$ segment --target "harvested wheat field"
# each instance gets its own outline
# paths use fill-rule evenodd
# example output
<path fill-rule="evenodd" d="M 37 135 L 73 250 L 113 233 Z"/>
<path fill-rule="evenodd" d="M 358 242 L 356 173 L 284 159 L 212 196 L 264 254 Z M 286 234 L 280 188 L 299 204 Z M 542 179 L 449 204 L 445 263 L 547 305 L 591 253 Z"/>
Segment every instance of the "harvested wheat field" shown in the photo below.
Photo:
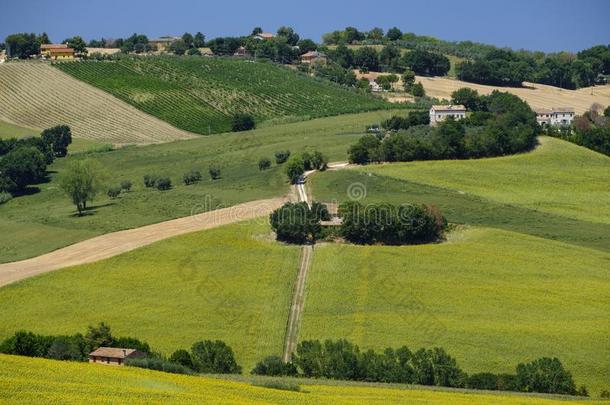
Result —
<path fill-rule="evenodd" d="M 421 81 L 425 89 L 427 95 L 432 97 L 450 99 L 452 92 L 463 87 L 468 87 L 476 90 L 482 94 L 488 94 L 495 90 L 506 91 L 514 94 L 524 99 L 534 108 L 569 107 L 573 107 L 577 114 L 582 114 L 594 103 L 600 103 L 605 107 L 610 105 L 610 85 L 591 87 L 574 90 L 561 89 L 557 87 L 533 83 L 524 82 L 524 88 L 500 87 L 476 84 L 442 77 L 429 77 L 417 76 L 417 81 Z"/>
<path fill-rule="evenodd" d="M 28 63 L 7 63 L 0 65 L 0 120 L 39 130 L 60 124 L 66 124 L 70 126 L 75 137 L 89 139 L 117 144 L 145 144 L 166 142 L 195 137 L 190 133 L 176 128 L 135 108 L 107 93 L 74 78 L 47 64 L 27 62 Z"/>

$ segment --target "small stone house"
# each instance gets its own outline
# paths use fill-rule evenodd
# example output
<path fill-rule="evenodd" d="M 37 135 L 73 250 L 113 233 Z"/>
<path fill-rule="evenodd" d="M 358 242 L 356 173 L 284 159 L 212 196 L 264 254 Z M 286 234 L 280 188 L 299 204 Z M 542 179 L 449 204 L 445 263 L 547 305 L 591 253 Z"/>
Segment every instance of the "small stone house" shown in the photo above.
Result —
<path fill-rule="evenodd" d="M 145 357 L 144 353 L 134 349 L 129 349 L 105 347 L 101 347 L 94 351 L 89 354 L 89 363 L 98 363 L 108 365 L 117 365 L 119 366 L 124 365 L 125 360 L 129 358 L 136 358 Z"/>
<path fill-rule="evenodd" d="M 466 108 L 462 105 L 433 105 L 429 111 L 430 119 L 430 125 L 434 126 L 450 117 L 456 120 L 459 120 L 465 118 L 466 112 Z"/>

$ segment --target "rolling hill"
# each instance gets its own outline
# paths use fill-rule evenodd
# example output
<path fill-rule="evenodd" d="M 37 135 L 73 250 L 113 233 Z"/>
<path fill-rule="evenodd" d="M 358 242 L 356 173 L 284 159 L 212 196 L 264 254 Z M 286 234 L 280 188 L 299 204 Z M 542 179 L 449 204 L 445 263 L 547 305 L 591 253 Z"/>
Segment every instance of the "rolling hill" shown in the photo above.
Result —
<path fill-rule="evenodd" d="M 587 401 L 566 401 L 564 397 L 518 395 L 507 393 L 477 393 L 455 390 L 432 390 L 419 387 L 366 385 L 321 383 L 309 380 L 297 380 L 301 387 L 301 392 L 293 392 L 255 386 L 244 382 L 205 377 L 178 375 L 127 367 L 109 367 L 84 363 L 63 362 L 50 360 L 0 355 L 0 400 L 6 403 L 29 403 L 45 401 L 49 403 L 75 403 L 108 402 L 119 404 L 200 404 L 204 403 L 227 404 L 347 404 L 359 403 L 376 404 L 394 404 L 415 403 L 425 405 L 448 403 L 459 405 L 492 403 L 500 405 L 534 405 L 587 404 Z M 266 379 L 255 380 L 254 384 L 264 384 Z"/>
<path fill-rule="evenodd" d="M 166 57 L 124 58 L 117 61 L 96 62 L 60 63 L 56 67 L 78 79 L 82 80 L 114 95 L 126 102 L 179 128 L 201 134 L 230 131 L 232 116 L 236 113 L 250 113 L 260 122 L 283 117 L 311 118 L 388 108 L 388 103 L 370 96 L 346 89 L 326 81 L 315 79 L 271 63 L 255 62 L 230 58 Z"/>
<path fill-rule="evenodd" d="M 428 96 L 443 99 L 451 99 L 451 93 L 461 88 L 466 87 L 476 90 L 481 94 L 488 94 L 495 90 L 510 92 L 524 99 L 533 108 L 569 107 L 573 107 L 578 115 L 588 110 L 593 103 L 599 103 L 606 107 L 610 105 L 610 85 L 583 88 L 576 90 L 571 90 L 535 83 L 524 83 L 524 87 L 520 88 L 506 87 L 499 87 L 477 84 L 444 77 L 431 77 L 417 76 L 416 80 L 422 83 Z"/>
<path fill-rule="evenodd" d="M 44 63 L 26 62 L 0 64 L 0 119 L 24 127 L 40 130 L 61 124 L 66 124 L 70 126 L 75 137 L 116 144 L 142 144 L 166 142 L 181 139 L 189 139 L 195 136 L 142 112 L 107 93 L 76 79 Z"/>

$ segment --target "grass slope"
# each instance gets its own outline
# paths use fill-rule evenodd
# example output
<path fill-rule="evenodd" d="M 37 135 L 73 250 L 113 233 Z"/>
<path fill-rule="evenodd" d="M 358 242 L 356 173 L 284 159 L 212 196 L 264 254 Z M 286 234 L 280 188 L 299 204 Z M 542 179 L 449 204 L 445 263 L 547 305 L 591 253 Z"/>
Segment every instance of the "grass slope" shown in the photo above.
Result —
<path fill-rule="evenodd" d="M 136 336 L 149 342 L 153 348 L 169 355 L 178 348 L 188 348 L 196 341 L 206 339 L 222 339 L 232 346 L 239 363 L 248 373 L 257 361 L 270 354 L 281 354 L 293 283 L 297 272 L 299 247 L 278 245 L 266 239 L 270 231 L 265 223 L 248 222 L 178 237 L 93 264 L 74 267 L 27 280 L 0 290 L 0 307 L 6 309 L 0 312 L 0 336 L 5 337 L 20 329 L 29 329 L 42 333 L 57 334 L 81 332 L 89 325 L 104 321 L 111 326 L 114 334 L 120 336 Z"/>
<path fill-rule="evenodd" d="M 499 405 L 512 404 L 522 405 L 537 404 L 545 405 L 589 403 L 585 401 L 566 401 L 559 398 L 536 396 L 529 397 L 506 394 L 472 393 L 453 391 L 436 391 L 421 389 L 387 388 L 349 385 L 345 386 L 302 383 L 302 392 L 291 392 L 252 386 L 246 383 L 204 377 L 176 375 L 127 367 L 110 367 L 99 365 L 0 355 L 0 401 L 8 403 L 32 403 L 37 402 L 60 403 L 79 403 L 108 402 L 120 404 L 166 404 L 170 403 L 191 404 L 213 403 L 218 404 L 351 404 L 355 403 L 386 404 L 415 403 L 425 405 L 452 403 L 457 405 L 494 403 Z"/>
<path fill-rule="evenodd" d="M 192 138 L 196 135 L 178 129 L 135 108 L 111 95 L 61 72 L 47 63 L 29 62 L 13 62 L 0 65 L 0 120 L 14 123 L 24 127 L 42 129 L 65 123 L 71 127 L 74 137 L 118 144 L 145 144 Z"/>
<path fill-rule="evenodd" d="M 610 343 L 607 338 L 610 333 L 610 309 L 608 305 L 610 286 L 610 254 L 504 231 L 485 228 L 471 228 L 452 235 L 450 241 L 443 244 L 401 247 L 360 246 L 331 244 L 317 246 L 308 280 L 306 301 L 300 339 L 346 338 L 365 348 L 381 349 L 406 344 L 413 350 L 423 346 L 442 346 L 454 355 L 467 372 L 513 372 L 518 363 L 544 356 L 558 356 L 574 374 L 577 384 L 585 384 L 596 397 L 602 389 L 607 389 L 610 378 Z"/>
<path fill-rule="evenodd" d="M 610 224 L 610 157 L 589 150 L 555 138 L 540 137 L 541 144 L 534 152 L 506 157 L 473 160 L 416 162 L 391 164 L 364 167 L 362 170 L 380 175 L 464 192 L 498 202 L 568 217 L 584 221 L 599 222 Z"/>
<path fill-rule="evenodd" d="M 385 111 L 353 115 L 348 115 L 275 126 L 242 133 L 234 133 L 160 145 L 125 148 L 109 152 L 90 155 L 105 167 L 111 185 L 130 179 L 134 185 L 132 191 L 112 200 L 103 195 L 98 196 L 94 202 L 95 208 L 91 215 L 74 217 L 74 206 L 58 187 L 58 180 L 71 157 L 57 160 L 51 167 L 51 182 L 38 185 L 40 192 L 16 198 L 0 206 L 0 228 L 10 230 L 0 233 L 0 262 L 8 262 L 34 256 L 103 233 L 145 225 L 212 209 L 220 205 L 228 206 L 247 201 L 284 195 L 289 188 L 282 167 L 274 164 L 270 170 L 259 172 L 257 164 L 261 157 L 273 158 L 274 151 L 289 149 L 295 154 L 312 147 L 321 150 L 332 160 L 346 160 L 346 149 L 360 136 L 365 125 L 388 117 L 392 112 Z M 144 188 L 141 177 L 148 173 L 156 173 L 170 176 L 175 187 L 165 192 Z M 182 184 L 182 175 L 192 169 L 199 169 L 205 177 L 203 182 L 187 187 Z M 213 161 L 222 166 L 222 180 L 210 181 L 206 170 Z"/>
<path fill-rule="evenodd" d="M 38 130 L 24 127 L 2 121 L 0 121 L 0 139 L 16 138 L 20 138 L 28 136 L 37 136 L 42 131 Z"/>
<path fill-rule="evenodd" d="M 287 116 L 317 117 L 387 108 L 389 104 L 373 97 L 352 91 L 330 83 L 309 77 L 271 63 L 259 63 L 232 58 L 166 57 L 124 58 L 119 61 L 101 62 L 62 63 L 55 65 L 67 73 L 114 95 L 126 102 L 177 127 L 200 134 L 230 131 L 232 115 L 238 112 L 246 112 L 254 115 L 258 121 Z"/>

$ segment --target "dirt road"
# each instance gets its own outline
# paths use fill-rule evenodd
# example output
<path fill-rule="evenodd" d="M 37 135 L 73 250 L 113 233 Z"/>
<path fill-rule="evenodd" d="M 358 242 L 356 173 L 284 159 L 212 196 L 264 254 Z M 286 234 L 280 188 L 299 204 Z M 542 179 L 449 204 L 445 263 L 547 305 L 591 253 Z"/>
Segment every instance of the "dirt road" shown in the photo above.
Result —
<path fill-rule="evenodd" d="M 237 222 L 267 215 L 280 206 L 285 202 L 285 198 L 276 198 L 272 199 L 252 201 L 234 206 L 176 219 L 133 229 L 106 234 L 59 249 L 50 253 L 33 258 L 11 263 L 0 264 L 0 287 L 33 276 L 66 267 L 98 261 L 107 258 L 165 239 L 182 234 L 208 229 Z"/>

